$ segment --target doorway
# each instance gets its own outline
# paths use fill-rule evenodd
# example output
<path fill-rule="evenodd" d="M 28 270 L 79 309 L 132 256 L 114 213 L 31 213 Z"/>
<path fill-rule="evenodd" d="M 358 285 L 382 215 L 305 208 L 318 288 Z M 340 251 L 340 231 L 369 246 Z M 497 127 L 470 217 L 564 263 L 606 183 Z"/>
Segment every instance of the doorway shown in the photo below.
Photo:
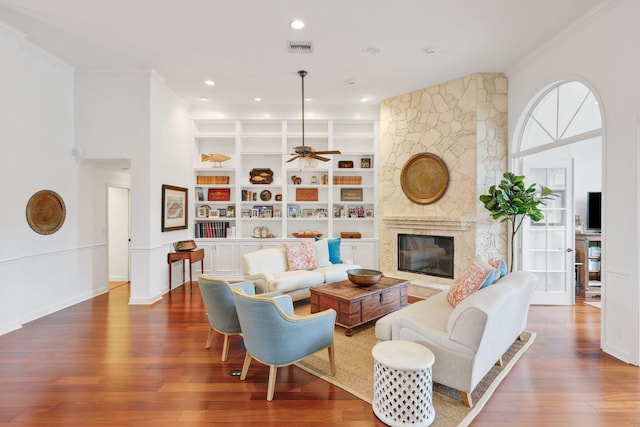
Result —
<path fill-rule="evenodd" d="M 564 195 L 574 194 L 565 201 L 567 213 L 574 211 L 576 217 L 586 218 L 587 192 L 602 191 L 602 115 L 599 103 L 591 89 L 584 83 L 577 81 L 566 81 L 554 83 L 531 100 L 529 109 L 520 119 L 511 158 L 513 170 L 523 173 L 529 163 L 550 164 L 559 158 L 569 161 L 573 170 L 567 181 L 571 188 L 565 189 Z M 520 236 L 517 266 L 531 267 L 524 257 L 533 253 L 532 248 L 540 253 L 535 255 L 544 262 L 537 263 L 546 267 L 538 273 L 545 276 L 544 284 L 537 288 L 533 303 L 548 304 L 563 304 L 572 303 L 571 289 L 575 289 L 576 272 L 575 243 L 575 224 L 573 216 L 565 218 L 564 225 L 552 222 L 553 227 L 545 227 L 556 234 L 554 239 L 535 239 L 542 229 L 538 227 L 525 228 Z M 545 262 L 550 259 L 546 254 L 557 252 L 557 259 L 564 259 L 564 264 Z M 603 268 L 605 260 L 604 250 L 597 268 Z M 562 257 L 563 252 L 570 255 Z"/>
<path fill-rule="evenodd" d="M 130 279 L 130 198 L 130 190 L 127 188 L 112 186 L 108 186 L 108 202 L 107 200 L 108 212 L 107 218 L 108 226 L 108 258 L 109 290 L 128 284 Z"/>

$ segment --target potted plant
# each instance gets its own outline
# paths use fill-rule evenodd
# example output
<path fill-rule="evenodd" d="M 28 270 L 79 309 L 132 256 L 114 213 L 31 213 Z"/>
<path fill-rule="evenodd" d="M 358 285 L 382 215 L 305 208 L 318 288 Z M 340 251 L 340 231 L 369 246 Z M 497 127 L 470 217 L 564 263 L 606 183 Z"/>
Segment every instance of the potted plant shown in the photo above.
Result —
<path fill-rule="evenodd" d="M 505 172 L 499 185 L 492 185 L 489 189 L 487 194 L 483 194 L 479 198 L 494 219 L 510 223 L 511 251 L 509 272 L 513 270 L 514 249 L 515 237 L 522 225 L 525 218 L 529 218 L 536 223 L 545 218 L 539 207 L 546 204 L 546 201 L 556 196 L 549 187 L 541 186 L 541 190 L 537 192 L 537 184 L 526 185 L 524 181 L 525 177 L 509 172 Z"/>

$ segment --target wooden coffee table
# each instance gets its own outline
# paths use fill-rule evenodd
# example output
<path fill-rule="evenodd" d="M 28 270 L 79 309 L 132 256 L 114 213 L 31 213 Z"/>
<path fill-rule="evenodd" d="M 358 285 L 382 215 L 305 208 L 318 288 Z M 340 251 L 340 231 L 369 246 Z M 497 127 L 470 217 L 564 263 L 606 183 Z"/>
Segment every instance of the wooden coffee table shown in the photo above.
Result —
<path fill-rule="evenodd" d="M 375 320 L 408 304 L 408 280 L 387 277 L 383 277 L 378 284 L 366 287 L 357 286 L 346 280 L 327 284 L 310 288 L 311 314 L 331 308 L 337 311 L 336 324 L 345 328 L 345 336 L 353 336 L 353 328 L 371 321 Z"/>

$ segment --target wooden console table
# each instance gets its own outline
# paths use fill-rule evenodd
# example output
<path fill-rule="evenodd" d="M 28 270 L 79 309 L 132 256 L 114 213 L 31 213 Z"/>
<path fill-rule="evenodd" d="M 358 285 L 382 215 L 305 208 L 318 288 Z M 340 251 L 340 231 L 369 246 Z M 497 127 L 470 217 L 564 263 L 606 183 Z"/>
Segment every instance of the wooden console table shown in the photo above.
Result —
<path fill-rule="evenodd" d="M 185 281 L 185 270 L 184 261 L 189 259 L 189 271 L 190 273 L 189 278 L 190 278 L 189 282 L 191 282 L 192 274 L 192 264 L 200 260 L 201 266 L 201 273 L 204 273 L 204 267 L 203 263 L 204 257 L 204 250 L 205 249 L 201 248 L 190 251 L 181 251 L 169 253 L 167 258 L 169 266 L 169 291 L 172 287 L 171 270 L 171 264 L 177 261 L 182 261 L 183 273 L 183 284 Z"/>

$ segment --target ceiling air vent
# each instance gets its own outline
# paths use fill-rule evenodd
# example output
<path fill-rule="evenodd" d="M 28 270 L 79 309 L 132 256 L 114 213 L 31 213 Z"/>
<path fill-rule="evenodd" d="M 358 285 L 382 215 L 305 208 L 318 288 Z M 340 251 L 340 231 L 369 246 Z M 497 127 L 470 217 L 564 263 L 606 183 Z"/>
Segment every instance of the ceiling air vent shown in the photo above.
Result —
<path fill-rule="evenodd" d="M 301 41 L 289 41 L 288 44 L 288 49 L 289 53 L 293 53 L 310 54 L 312 53 L 312 44 L 311 42 Z"/>

